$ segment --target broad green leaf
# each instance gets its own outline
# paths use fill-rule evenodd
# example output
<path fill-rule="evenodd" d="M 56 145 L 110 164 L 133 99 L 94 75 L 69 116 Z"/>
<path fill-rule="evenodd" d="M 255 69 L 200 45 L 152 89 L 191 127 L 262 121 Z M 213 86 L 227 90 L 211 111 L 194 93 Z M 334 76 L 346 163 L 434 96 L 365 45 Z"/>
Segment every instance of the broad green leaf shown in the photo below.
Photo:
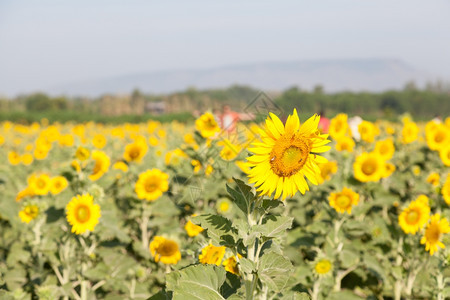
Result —
<path fill-rule="evenodd" d="M 280 300 L 311 300 L 310 296 L 307 293 L 303 292 L 302 293 L 296 292 L 292 293 L 294 294 L 289 293 L 289 294 L 283 296 Z"/>
<path fill-rule="evenodd" d="M 250 260 L 245 258 L 241 258 L 240 260 L 239 258 L 239 265 L 242 271 L 243 272 L 248 274 L 251 273 L 256 270 L 256 266 L 254 262 Z"/>
<path fill-rule="evenodd" d="M 285 233 L 286 230 L 292 227 L 293 217 L 277 216 L 272 215 L 265 218 L 262 225 L 253 226 L 252 231 L 256 232 L 261 233 L 262 236 L 272 238 L 277 237 Z"/>
<path fill-rule="evenodd" d="M 162 291 L 161 291 L 156 294 L 155 294 L 148 299 L 149 300 L 170 300 L 171 298 L 166 292 Z"/>
<path fill-rule="evenodd" d="M 286 284 L 293 269 L 291 262 L 283 256 L 274 252 L 268 252 L 262 256 L 259 262 L 258 269 L 258 275 L 261 281 L 268 286 L 270 290 L 274 291 L 279 292 L 283 289 Z"/>
<path fill-rule="evenodd" d="M 235 245 L 235 239 L 236 229 L 233 228 L 231 221 L 224 217 L 216 215 L 206 214 L 207 215 L 202 215 L 191 218 L 191 221 L 196 224 L 207 230 L 208 237 L 212 239 L 212 243 L 217 246 L 222 245 L 231 247 Z"/>
<path fill-rule="evenodd" d="M 226 299 L 220 294 L 219 290 L 224 283 L 226 278 L 226 272 L 224 268 L 211 265 L 193 265 L 181 270 L 170 273 L 166 276 L 167 288 L 169 291 L 173 291 L 173 300 L 180 299 L 196 299 L 201 300 L 205 299 L 216 300 Z"/>
<path fill-rule="evenodd" d="M 350 300 L 359 300 L 366 299 L 356 295 L 356 294 L 350 291 L 341 291 L 339 292 L 333 292 L 329 295 L 328 295 L 327 299 L 332 300 L 343 300 L 341 299 Z"/>
<path fill-rule="evenodd" d="M 236 184 L 237 184 L 237 188 L 235 189 L 231 188 L 227 183 L 226 187 L 228 192 L 232 197 L 235 200 L 233 201 L 244 214 L 245 216 L 249 214 L 251 211 L 251 205 L 254 200 L 255 200 L 255 196 L 252 191 L 252 188 L 239 179 L 233 178 Z"/>

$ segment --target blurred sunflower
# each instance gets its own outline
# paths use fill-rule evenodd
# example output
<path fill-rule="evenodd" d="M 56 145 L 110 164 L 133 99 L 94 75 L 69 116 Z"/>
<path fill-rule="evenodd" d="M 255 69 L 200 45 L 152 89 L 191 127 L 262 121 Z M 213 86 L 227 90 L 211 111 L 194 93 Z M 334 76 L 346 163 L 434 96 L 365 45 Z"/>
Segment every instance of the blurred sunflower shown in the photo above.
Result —
<path fill-rule="evenodd" d="M 374 152 L 378 153 L 385 161 L 390 160 L 393 156 L 395 152 L 395 147 L 393 142 L 391 139 L 387 139 L 385 140 L 384 140 L 376 142 L 375 148 Z"/>
<path fill-rule="evenodd" d="M 67 204 L 66 209 L 66 217 L 68 222 L 72 227 L 71 232 L 77 234 L 77 235 L 82 234 L 87 231 L 93 231 L 95 227 L 98 223 L 101 216 L 100 206 L 93 203 L 93 197 L 89 194 L 83 194 L 72 198 L 72 200 Z"/>
<path fill-rule="evenodd" d="M 217 122 L 214 117 L 211 113 L 207 112 L 198 118 L 195 122 L 195 127 L 197 131 L 199 131 L 201 135 L 205 138 L 211 138 L 213 137 L 220 132 L 220 128 Z"/>
<path fill-rule="evenodd" d="M 344 136 L 339 138 L 338 137 L 335 147 L 337 151 L 344 151 L 353 152 L 354 146 L 355 148 L 355 143 L 352 137 Z"/>
<path fill-rule="evenodd" d="M 205 230 L 201 227 L 193 223 L 189 220 L 188 220 L 185 225 L 184 228 L 186 231 L 188 235 L 188 236 L 193 237 L 197 236 L 200 233 L 204 231 Z M 195 216 L 194 214 L 193 216 Z"/>
<path fill-rule="evenodd" d="M 425 230 L 424 236 L 422 238 L 420 242 L 421 244 L 425 244 L 425 250 L 430 252 L 430 256 L 431 255 L 438 251 L 438 248 L 445 248 L 445 245 L 441 241 L 442 235 L 450 232 L 450 228 L 448 220 L 445 218 L 441 219 L 440 214 L 436 214 L 432 216 Z"/>
<path fill-rule="evenodd" d="M 86 147 L 79 146 L 76 151 L 75 155 L 78 160 L 83 161 L 87 160 L 89 158 L 90 154 L 90 153 L 89 149 L 85 148 Z"/>
<path fill-rule="evenodd" d="M 439 150 L 444 147 L 448 145 L 450 142 L 450 131 L 445 125 L 439 124 L 432 122 L 432 124 L 436 124 L 433 126 L 427 125 L 431 123 L 427 123 L 426 129 L 425 130 L 426 140 L 428 147 L 432 150 Z"/>
<path fill-rule="evenodd" d="M 425 197 L 419 197 L 415 200 L 410 203 L 409 206 L 404 209 L 401 213 L 398 218 L 399 225 L 406 234 L 415 234 L 426 224 L 429 219 L 430 212 L 430 208 L 428 205 L 428 199 L 425 195 L 421 195 Z"/>
<path fill-rule="evenodd" d="M 179 247 L 177 243 L 173 240 L 167 239 L 161 236 L 155 236 L 151 242 L 149 247 L 151 254 L 154 258 L 155 262 L 161 262 L 168 265 L 171 264 L 176 264 L 181 258 L 181 252 L 179 251 Z"/>
<path fill-rule="evenodd" d="M 304 176 L 313 184 L 317 185 L 320 172 L 318 164 L 327 162 L 327 159 L 317 154 L 328 151 L 330 147 L 325 145 L 330 142 L 327 135 L 319 133 L 318 128 L 319 116 L 314 115 L 301 125 L 298 116 L 296 109 L 294 109 L 293 114 L 288 117 L 285 127 L 276 115 L 270 113 L 270 117 L 266 118 L 266 125 L 264 129 L 260 130 L 262 142 L 256 142 L 252 143 L 253 148 L 248 149 L 255 154 L 247 158 L 249 164 L 252 168 L 248 174 L 250 178 L 249 182 L 258 186 L 257 190 L 263 195 L 270 195 L 275 192 L 274 198 L 280 198 L 281 194 L 283 200 L 299 191 L 304 194 L 309 188 Z"/>
<path fill-rule="evenodd" d="M 29 186 L 24 189 L 18 192 L 18 193 L 15 200 L 18 202 L 27 197 L 31 197 L 35 195 L 32 189 Z"/>
<path fill-rule="evenodd" d="M 450 172 L 447 176 L 446 180 L 442 188 L 441 192 L 447 205 L 450 205 Z"/>
<path fill-rule="evenodd" d="M 440 182 L 440 175 L 438 173 L 434 172 L 430 173 L 426 180 L 429 183 L 436 187 L 439 186 Z"/>
<path fill-rule="evenodd" d="M 60 193 L 68 186 L 68 182 L 65 177 L 61 176 L 56 176 L 51 179 L 50 188 L 50 192 L 54 195 L 56 195 Z"/>
<path fill-rule="evenodd" d="M 217 207 L 217 211 L 222 214 L 226 214 L 230 212 L 232 208 L 231 202 L 226 198 L 222 198 L 222 199 L 218 201 L 216 207 Z"/>
<path fill-rule="evenodd" d="M 313 264 L 314 268 L 313 269 L 313 273 L 320 277 L 325 276 L 330 276 L 333 270 L 333 265 L 332 261 L 326 258 L 319 258 L 315 260 Z"/>
<path fill-rule="evenodd" d="M 28 185 L 35 195 L 46 195 L 49 193 L 50 189 L 50 177 L 46 174 L 39 174 L 41 175 L 32 174 L 28 179 Z"/>
<path fill-rule="evenodd" d="M 225 139 L 217 144 L 223 146 L 223 148 L 220 152 L 220 157 L 225 160 L 230 161 L 234 159 L 239 154 L 241 150 L 239 146 L 234 144 L 227 139 Z"/>
<path fill-rule="evenodd" d="M 16 165 L 20 164 L 21 160 L 21 158 L 20 154 L 15 151 L 10 151 L 8 154 L 8 160 L 11 165 Z"/>
<path fill-rule="evenodd" d="M 39 215 L 39 209 L 37 205 L 32 204 L 28 204 L 19 212 L 19 216 L 22 222 L 27 224 L 34 219 Z"/>
<path fill-rule="evenodd" d="M 439 154 L 441 160 L 446 167 L 450 166 L 450 144 L 447 144 L 447 145 L 440 149 Z"/>
<path fill-rule="evenodd" d="M 385 163 L 385 168 L 383 174 L 382 172 L 381 178 L 386 178 L 390 176 L 395 172 L 396 168 L 397 167 L 393 164 L 388 162 Z"/>
<path fill-rule="evenodd" d="M 222 265 L 224 266 L 225 270 L 231 273 L 239 276 L 239 270 L 236 258 L 235 256 L 232 256 L 223 261 Z"/>
<path fill-rule="evenodd" d="M 110 158 L 103 152 L 98 150 L 94 150 L 91 157 L 94 161 L 95 163 L 91 174 L 88 176 L 90 180 L 95 181 L 99 179 L 108 171 L 110 164 Z"/>
<path fill-rule="evenodd" d="M 128 172 L 128 168 L 129 169 L 127 164 L 126 163 L 122 161 L 117 161 L 119 162 L 114 163 L 113 168 L 115 170 L 119 170 L 125 173 Z"/>
<path fill-rule="evenodd" d="M 140 174 L 138 179 L 135 185 L 135 191 L 139 199 L 144 199 L 148 201 L 153 201 L 160 197 L 162 194 L 168 190 L 168 181 L 169 175 L 157 169 L 152 169 Z"/>
<path fill-rule="evenodd" d="M 23 154 L 20 158 L 20 159 L 23 164 L 28 166 L 29 165 L 33 162 L 33 155 L 30 154 L 30 153 L 27 153 Z"/>
<path fill-rule="evenodd" d="M 323 183 L 325 181 L 330 179 L 332 175 L 336 173 L 338 169 L 337 162 L 335 161 L 330 161 L 328 162 L 317 165 L 319 166 L 321 173 L 320 171 L 320 176 L 318 176 L 318 180 L 319 184 Z"/>
<path fill-rule="evenodd" d="M 371 122 L 367 121 L 362 121 L 358 126 L 358 131 L 361 135 L 361 139 L 366 142 L 371 143 L 373 142 L 375 137 L 379 135 L 379 130 L 377 126 Z"/>
<path fill-rule="evenodd" d="M 331 118 L 329 129 L 329 134 L 334 140 L 338 140 L 350 133 L 350 137 L 351 136 L 351 132 L 350 128 L 348 124 L 348 118 L 347 114 L 342 113 L 337 115 L 332 119 Z"/>
<path fill-rule="evenodd" d="M 372 152 L 368 153 L 364 152 L 357 157 L 353 165 L 354 173 L 355 178 L 361 182 L 378 181 L 382 178 L 384 173 L 386 170 L 385 163 L 381 156 L 377 153 Z"/>
<path fill-rule="evenodd" d="M 211 244 L 209 244 L 209 245 L 203 248 L 200 255 L 199 256 L 199 262 L 203 264 L 214 264 L 218 266 L 220 266 L 224 257 L 226 248 L 223 246 L 217 247 Z"/>
<path fill-rule="evenodd" d="M 100 149 L 104 148 L 107 142 L 107 141 L 106 137 L 102 134 L 97 134 L 93 137 L 92 142 L 93 146 L 98 149 Z"/>
<path fill-rule="evenodd" d="M 130 144 L 126 145 L 124 154 L 123 155 L 124 159 L 128 162 L 141 162 L 143 158 L 146 154 L 148 150 L 148 147 L 145 141 L 138 140 Z"/>
<path fill-rule="evenodd" d="M 416 123 L 415 123 L 411 121 L 405 121 L 401 132 L 402 136 L 402 143 L 407 144 L 411 143 L 417 140 L 418 138 L 419 132 L 419 128 Z"/>
<path fill-rule="evenodd" d="M 351 214 L 352 207 L 358 204 L 359 202 L 359 194 L 348 188 L 344 187 L 341 192 L 332 192 L 328 198 L 330 206 L 334 208 L 337 212 L 342 213 L 346 213 Z"/>

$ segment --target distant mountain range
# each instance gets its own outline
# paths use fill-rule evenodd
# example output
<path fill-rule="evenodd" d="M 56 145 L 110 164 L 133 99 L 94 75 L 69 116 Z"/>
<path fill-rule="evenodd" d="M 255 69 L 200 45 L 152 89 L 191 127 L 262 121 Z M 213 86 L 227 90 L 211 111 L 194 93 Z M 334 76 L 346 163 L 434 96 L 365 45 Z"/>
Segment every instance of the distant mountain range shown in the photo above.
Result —
<path fill-rule="evenodd" d="M 403 88 L 406 82 L 413 80 L 420 86 L 427 81 L 432 81 L 436 79 L 434 75 L 417 69 L 398 59 L 346 59 L 344 60 L 325 60 L 257 63 L 219 67 L 206 69 L 178 70 L 152 72 L 133 74 L 81 82 L 75 82 L 49 88 L 48 92 L 52 93 L 74 95 L 98 96 L 104 93 L 129 93 L 136 88 L 148 93 L 167 93 L 184 90 L 189 87 L 195 87 L 199 89 L 228 87 L 233 84 L 247 85 L 264 90 L 281 90 L 294 86 L 311 89 L 318 84 L 322 85 L 327 93 L 346 90 L 357 91 L 379 91 Z"/>

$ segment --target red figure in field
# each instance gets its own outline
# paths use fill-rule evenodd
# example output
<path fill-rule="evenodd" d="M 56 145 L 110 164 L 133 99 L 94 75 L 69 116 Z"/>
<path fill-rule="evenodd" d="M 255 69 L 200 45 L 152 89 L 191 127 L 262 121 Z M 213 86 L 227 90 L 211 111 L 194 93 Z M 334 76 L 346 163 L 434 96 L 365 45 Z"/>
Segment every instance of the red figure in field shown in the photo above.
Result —
<path fill-rule="evenodd" d="M 231 110 L 231 107 L 228 105 L 224 105 L 222 108 L 222 114 L 220 115 L 219 122 L 220 127 L 225 130 L 229 133 L 233 133 L 236 132 L 236 126 L 237 122 L 247 120 L 252 120 L 254 119 L 254 115 L 250 113 L 239 113 Z"/>
<path fill-rule="evenodd" d="M 324 110 L 322 110 L 319 112 L 320 120 L 318 125 L 318 129 L 319 129 L 321 133 L 328 133 L 329 128 L 330 124 L 330 120 L 329 119 L 325 117 L 325 113 Z"/>

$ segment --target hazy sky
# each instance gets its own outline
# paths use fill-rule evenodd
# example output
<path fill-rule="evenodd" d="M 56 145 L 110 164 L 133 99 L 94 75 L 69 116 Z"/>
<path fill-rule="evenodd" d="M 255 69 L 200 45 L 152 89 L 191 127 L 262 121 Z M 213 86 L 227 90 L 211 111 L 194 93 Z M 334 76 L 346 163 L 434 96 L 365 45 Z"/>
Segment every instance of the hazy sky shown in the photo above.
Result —
<path fill-rule="evenodd" d="M 187 68 L 204 68 L 253 62 L 349 58 L 399 58 L 417 68 L 450 79 L 450 0 L 427 1 L 419 0 L 381 0 L 261 1 L 215 1 L 83 0 L 0 0 L 0 94 L 13 95 L 17 93 L 46 89 L 63 83 L 159 70 Z"/>

